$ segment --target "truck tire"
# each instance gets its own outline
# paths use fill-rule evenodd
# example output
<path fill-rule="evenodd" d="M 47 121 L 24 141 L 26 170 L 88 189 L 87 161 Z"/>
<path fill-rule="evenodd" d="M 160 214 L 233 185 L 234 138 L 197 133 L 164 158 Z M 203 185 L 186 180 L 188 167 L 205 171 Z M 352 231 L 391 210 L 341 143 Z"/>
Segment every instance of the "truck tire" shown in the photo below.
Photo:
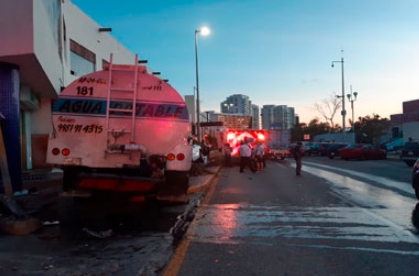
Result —
<path fill-rule="evenodd" d="M 165 181 L 160 182 L 157 188 L 157 198 L 159 201 L 173 203 L 186 203 L 187 199 L 186 195 L 189 185 L 189 179 L 188 172 L 182 171 L 165 171 Z"/>
<path fill-rule="evenodd" d="M 73 166 L 67 166 L 63 168 L 63 191 L 67 191 L 71 190 L 77 185 L 78 179 L 78 175 L 80 171 L 77 167 Z"/>

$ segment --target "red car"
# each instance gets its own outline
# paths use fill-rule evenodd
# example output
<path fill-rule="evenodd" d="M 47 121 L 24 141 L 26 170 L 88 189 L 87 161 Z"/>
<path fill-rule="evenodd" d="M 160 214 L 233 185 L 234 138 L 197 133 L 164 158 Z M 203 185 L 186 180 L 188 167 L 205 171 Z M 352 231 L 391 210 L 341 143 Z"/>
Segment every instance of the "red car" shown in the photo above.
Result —
<path fill-rule="evenodd" d="M 343 148 L 339 149 L 339 154 L 341 158 L 342 159 L 347 160 L 351 159 L 364 160 L 371 160 L 386 159 L 386 151 L 381 149 L 376 148 L 371 145 L 355 144 L 351 144 Z"/>

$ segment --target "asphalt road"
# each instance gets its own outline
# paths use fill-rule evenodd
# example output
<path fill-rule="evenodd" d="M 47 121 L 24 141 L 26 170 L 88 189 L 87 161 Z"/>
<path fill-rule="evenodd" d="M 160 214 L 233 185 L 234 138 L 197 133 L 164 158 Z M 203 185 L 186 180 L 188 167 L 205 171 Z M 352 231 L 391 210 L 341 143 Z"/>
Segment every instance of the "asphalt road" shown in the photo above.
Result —
<path fill-rule="evenodd" d="M 346 161 L 338 159 L 331 160 L 323 157 L 304 158 L 302 178 L 295 176 L 294 161 L 269 162 L 265 171 L 253 174 L 249 172 L 240 175 L 237 167 L 224 169 L 210 190 L 166 270 L 163 275 L 276 275 L 417 275 L 419 270 L 419 238 L 418 233 L 412 222 L 412 213 L 418 203 L 409 182 L 410 169 L 403 163 L 396 160 L 366 161 Z"/>

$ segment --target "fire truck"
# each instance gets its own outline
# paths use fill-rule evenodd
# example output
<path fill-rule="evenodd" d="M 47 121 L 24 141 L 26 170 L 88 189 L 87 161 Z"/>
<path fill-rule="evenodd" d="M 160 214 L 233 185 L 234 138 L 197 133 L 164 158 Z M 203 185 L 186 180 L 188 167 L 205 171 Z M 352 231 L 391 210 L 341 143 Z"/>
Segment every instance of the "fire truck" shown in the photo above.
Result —
<path fill-rule="evenodd" d="M 223 139 L 224 143 L 228 143 L 230 147 L 232 152 L 231 155 L 234 156 L 238 156 L 240 155 L 239 150 L 241 141 L 244 141 L 246 137 L 249 142 L 252 149 L 257 140 L 262 141 L 264 144 L 265 140 L 265 135 L 264 130 L 248 129 L 225 129 L 223 135 Z"/>
<path fill-rule="evenodd" d="M 224 143 L 228 143 L 232 151 L 231 156 L 239 156 L 239 152 L 240 142 L 247 138 L 252 148 L 257 140 L 262 141 L 265 145 L 265 153 L 267 158 L 283 159 L 287 158 L 291 156 L 289 149 L 289 130 L 274 130 L 252 129 L 225 129 L 223 133 L 223 139 Z"/>
<path fill-rule="evenodd" d="M 55 101 L 52 112 L 53 130 L 48 141 L 47 162 L 63 169 L 63 190 L 69 195 L 87 197 L 105 193 L 109 196 L 115 195 L 122 196 L 131 201 L 143 201 L 150 197 L 167 202 L 185 202 L 188 185 L 188 175 L 192 162 L 192 146 L 189 139 L 190 135 L 189 113 L 182 97 L 171 85 L 152 73 L 146 66 L 139 64 L 137 54 L 133 65 L 113 64 L 111 54 L 109 65 L 103 70 L 88 74 L 79 78 L 67 86 Z"/>

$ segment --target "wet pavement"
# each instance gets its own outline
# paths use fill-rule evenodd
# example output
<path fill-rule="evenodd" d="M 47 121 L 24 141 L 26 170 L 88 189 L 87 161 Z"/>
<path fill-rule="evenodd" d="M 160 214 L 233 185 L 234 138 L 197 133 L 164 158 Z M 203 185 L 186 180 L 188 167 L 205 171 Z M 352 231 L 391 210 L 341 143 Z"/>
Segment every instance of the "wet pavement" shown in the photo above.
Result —
<path fill-rule="evenodd" d="M 391 171 L 409 175 L 409 170 L 403 162 L 398 163 L 384 160 L 376 161 L 349 161 L 316 158 L 306 158 L 303 162 L 303 177 L 295 177 L 295 166 L 293 161 L 270 163 L 265 171 L 256 173 L 247 172 L 240 174 L 233 169 L 223 169 L 212 195 L 199 209 L 178 251 L 179 259 L 173 258 L 165 276 L 174 275 L 376 275 L 417 275 L 418 265 L 416 261 L 419 251 L 419 238 L 412 209 L 418 209 L 416 200 L 408 178 L 395 177 Z"/>

